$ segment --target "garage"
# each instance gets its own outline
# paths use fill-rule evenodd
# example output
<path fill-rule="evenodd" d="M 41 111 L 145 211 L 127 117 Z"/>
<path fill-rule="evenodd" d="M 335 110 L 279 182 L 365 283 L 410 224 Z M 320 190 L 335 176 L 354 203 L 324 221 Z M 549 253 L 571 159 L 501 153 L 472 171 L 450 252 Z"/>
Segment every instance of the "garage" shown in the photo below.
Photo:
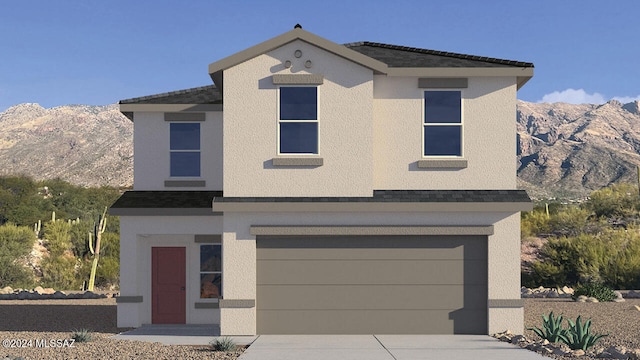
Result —
<path fill-rule="evenodd" d="M 257 302 L 257 334 L 487 334 L 487 236 L 453 235 L 421 236 L 257 236 Z"/>

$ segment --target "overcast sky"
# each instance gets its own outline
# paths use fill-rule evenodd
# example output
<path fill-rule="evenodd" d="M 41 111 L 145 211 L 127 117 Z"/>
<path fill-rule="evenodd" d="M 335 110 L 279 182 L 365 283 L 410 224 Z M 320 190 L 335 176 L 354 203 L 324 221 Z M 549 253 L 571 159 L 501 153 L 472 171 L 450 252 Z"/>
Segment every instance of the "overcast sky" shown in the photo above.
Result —
<path fill-rule="evenodd" d="M 518 93 L 518 99 L 534 102 L 602 103 L 614 98 L 626 103 L 640 98 L 640 0 L 603 1 L 582 0 L 463 0 L 272 1 L 99 0 L 1 0 L 0 5 L 0 111 L 18 103 L 33 102 L 49 107 L 71 104 L 106 105 L 123 99 L 211 84 L 206 67 L 210 63 L 290 30 L 298 22 L 306 30 L 337 43 L 369 41 L 531 62 L 535 63 L 535 76 Z"/>

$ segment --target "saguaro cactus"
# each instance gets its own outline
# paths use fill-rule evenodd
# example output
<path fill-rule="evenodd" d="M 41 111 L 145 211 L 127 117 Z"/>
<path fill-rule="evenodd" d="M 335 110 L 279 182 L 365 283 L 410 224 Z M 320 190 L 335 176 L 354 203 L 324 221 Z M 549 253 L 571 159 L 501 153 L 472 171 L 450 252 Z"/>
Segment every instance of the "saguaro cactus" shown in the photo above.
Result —
<path fill-rule="evenodd" d="M 105 207 L 103 214 L 99 216 L 98 223 L 94 224 L 94 228 L 93 233 L 89 232 L 89 246 L 91 254 L 94 256 L 92 264 L 88 288 L 89 292 L 94 290 L 94 285 L 97 266 L 99 260 L 100 248 L 101 234 L 105 232 L 106 226 L 107 208 Z M 95 240 L 95 247 L 94 244 L 94 238 Z"/>

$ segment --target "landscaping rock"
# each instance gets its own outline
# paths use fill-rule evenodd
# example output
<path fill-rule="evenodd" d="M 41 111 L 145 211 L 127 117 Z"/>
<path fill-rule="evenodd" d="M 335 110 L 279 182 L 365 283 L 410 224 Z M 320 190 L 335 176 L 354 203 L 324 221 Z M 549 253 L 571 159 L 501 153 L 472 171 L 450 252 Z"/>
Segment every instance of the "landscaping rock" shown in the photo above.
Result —
<path fill-rule="evenodd" d="M 586 300 L 586 302 L 594 303 L 598 303 L 600 301 L 597 298 L 593 297 L 588 297 Z"/>
<path fill-rule="evenodd" d="M 576 349 L 578 350 L 574 350 L 571 352 L 573 356 L 578 357 L 583 356 L 585 355 L 585 351 L 581 349 Z"/>
<path fill-rule="evenodd" d="M 599 354 L 598 353 L 598 358 L 602 358 L 621 359 L 625 360 L 628 359 L 627 350 L 626 348 L 621 346 L 619 347 L 611 346 Z"/>
<path fill-rule="evenodd" d="M 9 294 L 13 293 L 13 289 L 11 287 L 7 286 L 8 287 L 5 287 L 1 289 L 0 290 L 0 294 Z"/>

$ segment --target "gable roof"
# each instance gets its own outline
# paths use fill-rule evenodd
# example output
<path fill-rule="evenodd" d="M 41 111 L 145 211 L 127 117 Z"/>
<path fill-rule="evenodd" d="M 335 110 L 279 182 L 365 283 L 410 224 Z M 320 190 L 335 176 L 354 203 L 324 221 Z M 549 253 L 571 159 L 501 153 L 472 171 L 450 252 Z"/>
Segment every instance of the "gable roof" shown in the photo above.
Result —
<path fill-rule="evenodd" d="M 391 67 L 527 67 L 534 68 L 533 63 L 462 54 L 410 47 L 364 41 L 344 44 L 346 47 L 382 62 Z"/>

